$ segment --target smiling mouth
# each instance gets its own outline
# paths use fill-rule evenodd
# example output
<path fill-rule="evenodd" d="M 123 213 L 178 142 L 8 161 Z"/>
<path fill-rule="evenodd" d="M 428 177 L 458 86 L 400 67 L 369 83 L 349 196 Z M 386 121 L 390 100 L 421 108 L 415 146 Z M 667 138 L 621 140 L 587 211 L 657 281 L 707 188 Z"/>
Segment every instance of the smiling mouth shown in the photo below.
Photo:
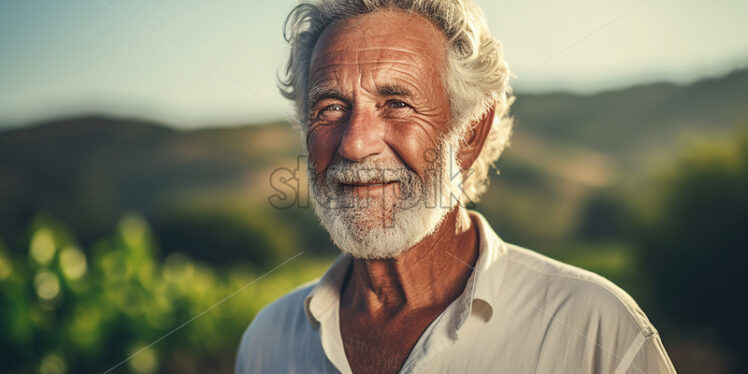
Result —
<path fill-rule="evenodd" d="M 341 182 L 341 185 L 345 188 L 367 188 L 382 187 L 390 185 L 397 183 L 397 181 L 392 181 L 388 182 L 382 181 L 377 182 L 373 181 L 374 182 Z"/>

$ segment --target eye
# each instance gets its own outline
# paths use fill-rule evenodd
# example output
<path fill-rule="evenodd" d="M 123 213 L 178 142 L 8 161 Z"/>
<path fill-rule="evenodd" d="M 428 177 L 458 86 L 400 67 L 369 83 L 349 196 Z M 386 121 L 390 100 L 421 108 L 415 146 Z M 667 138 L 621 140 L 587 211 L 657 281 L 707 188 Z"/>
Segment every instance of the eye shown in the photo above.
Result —
<path fill-rule="evenodd" d="M 322 109 L 322 111 L 328 111 L 332 112 L 337 111 L 341 111 L 343 110 L 343 106 L 339 104 L 332 104 Z"/>
<path fill-rule="evenodd" d="M 342 103 L 322 103 L 321 107 L 315 115 L 313 119 L 326 122 L 331 122 L 339 120 L 346 115 L 347 107 Z"/>
<path fill-rule="evenodd" d="M 394 109 L 398 109 L 407 108 L 408 106 L 409 105 L 401 101 L 393 101 L 389 103 L 389 107 Z"/>

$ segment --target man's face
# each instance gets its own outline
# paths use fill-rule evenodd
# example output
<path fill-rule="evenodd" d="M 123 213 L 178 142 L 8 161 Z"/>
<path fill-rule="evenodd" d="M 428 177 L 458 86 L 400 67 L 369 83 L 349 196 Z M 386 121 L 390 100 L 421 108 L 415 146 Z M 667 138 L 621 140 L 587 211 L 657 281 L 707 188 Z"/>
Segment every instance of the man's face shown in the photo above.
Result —
<path fill-rule="evenodd" d="M 314 50 L 310 68 L 309 116 L 307 139 L 310 161 L 310 177 L 318 204 L 314 206 L 323 223 L 341 249 L 366 257 L 390 257 L 414 244 L 435 228 L 454 203 L 446 207 L 439 198 L 450 179 L 446 171 L 453 158 L 448 155 L 449 102 L 444 85 L 446 38 L 432 23 L 419 16 L 398 11 L 379 11 L 329 26 L 321 35 Z M 374 246 L 391 248 L 361 248 Z"/>

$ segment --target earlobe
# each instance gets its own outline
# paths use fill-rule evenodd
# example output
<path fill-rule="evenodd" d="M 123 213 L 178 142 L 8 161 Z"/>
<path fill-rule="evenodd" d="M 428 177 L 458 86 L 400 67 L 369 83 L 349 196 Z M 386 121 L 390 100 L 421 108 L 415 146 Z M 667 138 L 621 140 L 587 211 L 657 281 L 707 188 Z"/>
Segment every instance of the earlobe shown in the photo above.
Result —
<path fill-rule="evenodd" d="M 484 146 L 493 124 L 495 115 L 495 107 L 493 106 L 488 110 L 487 110 L 482 118 L 472 123 L 469 128 L 464 141 L 460 148 L 458 155 L 458 160 L 462 169 L 469 169 L 473 164 L 480 154 Z"/>

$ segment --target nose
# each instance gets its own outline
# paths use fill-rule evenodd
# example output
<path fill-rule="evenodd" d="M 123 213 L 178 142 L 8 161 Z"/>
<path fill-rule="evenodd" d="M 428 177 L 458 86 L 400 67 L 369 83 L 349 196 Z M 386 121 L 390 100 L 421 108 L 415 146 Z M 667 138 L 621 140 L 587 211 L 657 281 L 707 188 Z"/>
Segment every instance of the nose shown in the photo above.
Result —
<path fill-rule="evenodd" d="M 385 148 L 384 133 L 384 124 L 377 117 L 375 113 L 370 113 L 364 110 L 354 110 L 349 117 L 348 125 L 342 138 L 338 152 L 342 157 L 355 162 L 359 162 L 367 157 L 382 153 Z"/>

